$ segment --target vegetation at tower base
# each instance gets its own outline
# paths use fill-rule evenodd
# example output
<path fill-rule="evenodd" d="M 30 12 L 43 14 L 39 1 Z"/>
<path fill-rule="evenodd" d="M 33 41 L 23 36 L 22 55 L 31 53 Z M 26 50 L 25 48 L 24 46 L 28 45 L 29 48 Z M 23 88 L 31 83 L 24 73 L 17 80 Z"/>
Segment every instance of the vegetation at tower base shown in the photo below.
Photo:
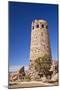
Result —
<path fill-rule="evenodd" d="M 27 81 L 31 81 L 31 79 L 29 75 L 25 75 L 24 80 Z"/>
<path fill-rule="evenodd" d="M 40 57 L 35 60 L 35 67 L 36 71 L 38 71 L 41 78 L 41 75 L 45 75 L 46 77 L 46 79 L 49 73 L 49 71 L 51 67 L 51 57 L 47 56 L 49 55 L 45 55 L 42 57 Z"/>

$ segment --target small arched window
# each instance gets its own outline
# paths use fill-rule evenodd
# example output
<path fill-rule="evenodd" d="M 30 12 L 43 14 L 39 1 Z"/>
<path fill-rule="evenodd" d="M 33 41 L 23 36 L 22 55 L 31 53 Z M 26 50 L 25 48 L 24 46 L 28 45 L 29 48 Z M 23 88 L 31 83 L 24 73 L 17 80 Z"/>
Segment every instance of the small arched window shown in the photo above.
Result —
<path fill-rule="evenodd" d="M 39 28 L 39 24 L 38 25 L 37 23 L 36 28 Z"/>
<path fill-rule="evenodd" d="M 44 28 L 44 24 L 43 23 L 41 27 Z"/>
<path fill-rule="evenodd" d="M 46 25 L 46 29 L 48 29 L 48 25 Z"/>
<path fill-rule="evenodd" d="M 32 29 L 34 29 L 34 26 L 32 26 Z"/>

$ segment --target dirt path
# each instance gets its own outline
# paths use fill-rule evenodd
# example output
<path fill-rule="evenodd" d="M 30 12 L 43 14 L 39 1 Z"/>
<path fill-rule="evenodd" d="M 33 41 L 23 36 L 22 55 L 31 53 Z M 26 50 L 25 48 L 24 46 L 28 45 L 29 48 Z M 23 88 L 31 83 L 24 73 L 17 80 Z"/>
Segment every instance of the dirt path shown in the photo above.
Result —
<path fill-rule="evenodd" d="M 53 86 L 55 84 L 45 83 L 44 83 L 40 81 L 32 81 L 30 82 L 11 82 L 9 86 L 9 88 L 19 88 L 26 87 L 24 88 L 29 87 L 40 87 L 49 86 Z"/>

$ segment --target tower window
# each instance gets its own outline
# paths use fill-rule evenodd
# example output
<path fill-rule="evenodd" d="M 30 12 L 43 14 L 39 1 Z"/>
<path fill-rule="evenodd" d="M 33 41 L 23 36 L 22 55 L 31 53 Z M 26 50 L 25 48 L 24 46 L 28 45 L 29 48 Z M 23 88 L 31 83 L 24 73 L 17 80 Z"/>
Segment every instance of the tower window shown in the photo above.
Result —
<path fill-rule="evenodd" d="M 46 29 L 48 29 L 48 26 L 46 26 Z"/>
<path fill-rule="evenodd" d="M 44 25 L 42 23 L 42 28 L 44 28 Z"/>
<path fill-rule="evenodd" d="M 36 28 L 39 28 L 39 25 L 37 23 Z"/>
<path fill-rule="evenodd" d="M 31 28 L 34 29 L 34 26 Z"/>

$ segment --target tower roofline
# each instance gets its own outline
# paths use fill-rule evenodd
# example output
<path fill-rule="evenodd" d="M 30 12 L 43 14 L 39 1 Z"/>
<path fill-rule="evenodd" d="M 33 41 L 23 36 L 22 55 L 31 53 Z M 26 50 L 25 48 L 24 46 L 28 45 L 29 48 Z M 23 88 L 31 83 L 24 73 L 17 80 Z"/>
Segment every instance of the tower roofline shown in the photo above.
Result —
<path fill-rule="evenodd" d="M 42 19 L 36 19 L 32 21 L 32 24 L 39 22 L 42 23 L 47 23 L 48 24 L 46 20 Z"/>

